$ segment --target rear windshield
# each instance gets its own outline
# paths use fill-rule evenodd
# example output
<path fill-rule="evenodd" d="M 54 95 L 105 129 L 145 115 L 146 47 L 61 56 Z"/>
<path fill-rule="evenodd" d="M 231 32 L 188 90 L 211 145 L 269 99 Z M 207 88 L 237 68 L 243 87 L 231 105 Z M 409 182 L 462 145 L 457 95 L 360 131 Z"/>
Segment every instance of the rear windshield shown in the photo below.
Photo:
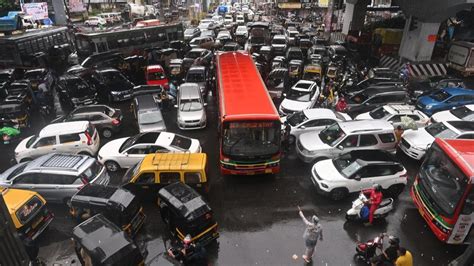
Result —
<path fill-rule="evenodd" d="M 82 173 L 81 178 L 83 178 L 87 180 L 88 182 L 93 180 L 94 178 L 98 176 L 98 175 L 102 169 L 102 165 L 97 161 L 95 161 L 91 166 Z"/>
<path fill-rule="evenodd" d="M 37 212 L 42 208 L 43 203 L 38 197 L 34 196 L 27 203 L 22 206 L 16 211 L 16 215 L 20 222 L 23 224 L 27 222 L 33 218 Z"/>
<path fill-rule="evenodd" d="M 186 150 L 187 150 L 190 148 L 191 144 L 191 139 L 187 138 L 177 135 L 176 134 L 172 141 L 170 145 L 179 149 Z"/>

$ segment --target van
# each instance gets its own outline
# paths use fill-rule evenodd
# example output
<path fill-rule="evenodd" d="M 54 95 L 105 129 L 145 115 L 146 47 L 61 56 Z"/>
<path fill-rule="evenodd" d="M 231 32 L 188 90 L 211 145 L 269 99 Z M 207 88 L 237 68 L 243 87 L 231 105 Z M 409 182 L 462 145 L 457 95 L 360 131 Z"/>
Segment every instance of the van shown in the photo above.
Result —
<path fill-rule="evenodd" d="M 146 132 L 155 131 L 161 132 L 162 131 L 166 131 L 166 127 L 159 105 L 159 100 L 157 95 L 146 94 L 144 95 L 139 95 L 135 97 L 132 103 L 132 111 L 138 124 L 139 132 L 142 133 Z"/>
<path fill-rule="evenodd" d="M 31 136 L 21 141 L 15 149 L 15 158 L 18 163 L 31 160 L 46 154 L 54 152 L 57 152 L 73 154 L 83 154 L 92 156 L 96 155 L 99 149 L 100 141 L 99 135 L 95 127 L 88 121 L 74 121 L 72 122 L 67 122 L 51 124 L 43 128 L 38 135 Z"/>
<path fill-rule="evenodd" d="M 46 229 L 53 219 L 54 217 L 53 213 L 47 208 L 45 199 L 39 194 L 33 191 L 16 189 L 11 189 L 3 187 L 0 187 L 0 191 L 10 214 L 14 226 L 17 231 L 19 236 L 22 241 L 30 241 L 34 240 Z"/>
<path fill-rule="evenodd" d="M 185 83 L 180 85 L 178 93 L 177 103 L 176 107 L 178 108 L 177 117 L 177 122 L 178 126 L 181 130 L 196 129 L 201 129 L 206 127 L 207 121 L 206 116 L 206 112 L 204 106 L 206 106 L 199 86 L 197 83 Z"/>
<path fill-rule="evenodd" d="M 182 182 L 196 188 L 202 188 L 206 189 L 207 183 L 207 177 L 206 173 L 207 165 L 207 155 L 204 153 L 157 153 L 146 155 L 141 162 L 130 168 L 125 174 L 122 180 L 122 186 L 131 191 L 136 195 L 142 195 L 147 198 L 155 198 L 159 189 L 167 185 L 177 182 Z"/>

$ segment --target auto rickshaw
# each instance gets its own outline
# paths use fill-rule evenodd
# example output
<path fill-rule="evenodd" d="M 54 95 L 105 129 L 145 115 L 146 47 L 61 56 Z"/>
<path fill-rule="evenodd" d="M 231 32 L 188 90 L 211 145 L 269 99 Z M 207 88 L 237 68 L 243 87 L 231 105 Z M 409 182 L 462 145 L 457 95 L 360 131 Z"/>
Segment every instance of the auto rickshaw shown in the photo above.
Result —
<path fill-rule="evenodd" d="M 280 99 L 286 88 L 288 81 L 288 69 L 284 68 L 276 68 L 271 71 L 268 76 L 266 80 L 266 83 L 267 89 L 270 95 L 273 100 L 278 99 Z"/>
<path fill-rule="evenodd" d="M 330 63 L 328 66 L 326 73 L 326 77 L 330 79 L 334 79 L 334 81 L 337 77 L 338 72 L 338 68 L 336 64 Z"/>
<path fill-rule="evenodd" d="M 213 216 L 213 212 L 209 205 L 204 200 L 195 190 L 186 184 L 179 182 L 175 182 L 159 190 L 158 195 L 158 205 L 160 208 L 160 213 L 163 220 L 168 227 L 171 234 L 176 240 L 183 241 L 186 235 L 190 234 L 191 240 L 194 244 L 204 246 L 211 243 L 219 237 L 218 229 L 218 225 Z"/>
<path fill-rule="evenodd" d="M 132 266 L 140 265 L 144 265 L 144 256 L 130 238 L 118 227 L 101 214 L 97 214 L 78 225 L 73 229 L 73 235 L 72 239 L 74 243 L 74 248 L 77 256 L 82 265 L 128 265 Z"/>
<path fill-rule="evenodd" d="M 13 224 L 17 231 L 21 240 L 26 241 L 31 241 L 36 239 L 49 225 L 54 218 L 54 214 L 47 208 L 46 201 L 41 195 L 34 191 L 15 189 L 0 187 L 0 193 L 2 193 L 5 203 L 8 208 L 9 213 L 12 219 Z"/>
<path fill-rule="evenodd" d="M 69 204 L 69 211 L 72 217 L 78 221 L 81 222 L 99 213 L 121 228 L 125 232 L 132 237 L 139 231 L 144 223 L 146 216 L 143 211 L 143 209 L 137 197 L 127 190 L 117 187 L 89 184 L 87 184 L 72 197 Z"/>
<path fill-rule="evenodd" d="M 11 125 L 15 128 L 19 129 L 22 128 L 26 128 L 30 126 L 29 115 L 27 108 L 24 103 L 18 102 L 3 102 L 0 106 L 0 121 L 9 125 Z"/>
<path fill-rule="evenodd" d="M 181 59 L 172 59 L 171 61 L 170 59 L 169 70 L 169 79 L 172 81 L 178 81 L 178 83 L 180 83 L 184 77 L 183 60 Z"/>
<path fill-rule="evenodd" d="M 289 63 L 288 69 L 289 77 L 293 79 L 299 79 L 302 77 L 303 69 L 303 61 L 301 60 L 291 60 Z"/>
<path fill-rule="evenodd" d="M 318 82 L 319 85 L 322 79 L 322 69 L 321 65 L 317 64 L 304 66 L 303 77 L 302 79 L 307 80 L 314 81 Z"/>

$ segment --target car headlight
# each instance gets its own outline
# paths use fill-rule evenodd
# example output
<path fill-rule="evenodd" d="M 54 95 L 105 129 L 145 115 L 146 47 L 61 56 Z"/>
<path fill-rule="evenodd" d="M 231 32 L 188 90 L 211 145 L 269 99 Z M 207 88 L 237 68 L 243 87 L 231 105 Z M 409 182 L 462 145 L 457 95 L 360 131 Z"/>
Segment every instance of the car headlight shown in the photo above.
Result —
<path fill-rule="evenodd" d="M 423 151 L 426 149 L 421 147 L 416 146 L 412 146 L 413 149 L 419 151 Z"/>
<path fill-rule="evenodd" d="M 111 94 L 113 95 L 117 95 L 120 93 L 117 91 L 111 91 Z"/>
<path fill-rule="evenodd" d="M 328 187 L 328 185 L 324 183 L 320 183 L 320 186 L 327 189 Z"/>
<path fill-rule="evenodd" d="M 425 109 L 430 110 L 428 109 L 432 109 L 433 106 L 431 105 L 427 105 L 426 104 Z"/>
<path fill-rule="evenodd" d="M 182 118 L 179 116 L 177 117 L 178 123 L 183 124 L 184 123 L 184 119 L 183 121 Z"/>

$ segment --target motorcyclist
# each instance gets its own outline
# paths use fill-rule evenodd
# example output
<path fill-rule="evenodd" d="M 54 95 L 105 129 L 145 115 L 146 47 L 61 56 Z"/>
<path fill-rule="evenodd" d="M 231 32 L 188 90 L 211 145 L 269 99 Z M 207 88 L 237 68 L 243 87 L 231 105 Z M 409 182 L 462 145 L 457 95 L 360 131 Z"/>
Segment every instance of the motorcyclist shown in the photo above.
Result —
<path fill-rule="evenodd" d="M 169 256 L 178 260 L 182 262 L 186 260 L 188 258 L 195 253 L 195 249 L 196 247 L 192 242 L 191 236 L 188 233 L 183 240 L 182 244 L 182 248 L 178 249 L 178 250 L 171 248 L 168 251 Z"/>
<path fill-rule="evenodd" d="M 367 203 L 370 205 L 369 216 L 369 221 L 364 225 L 372 225 L 374 216 L 374 212 L 376 211 L 382 200 L 383 196 L 382 191 L 381 193 L 382 188 L 379 184 L 374 184 L 372 188 L 367 190 L 364 190 L 362 193 L 368 197 L 369 199 Z"/>

